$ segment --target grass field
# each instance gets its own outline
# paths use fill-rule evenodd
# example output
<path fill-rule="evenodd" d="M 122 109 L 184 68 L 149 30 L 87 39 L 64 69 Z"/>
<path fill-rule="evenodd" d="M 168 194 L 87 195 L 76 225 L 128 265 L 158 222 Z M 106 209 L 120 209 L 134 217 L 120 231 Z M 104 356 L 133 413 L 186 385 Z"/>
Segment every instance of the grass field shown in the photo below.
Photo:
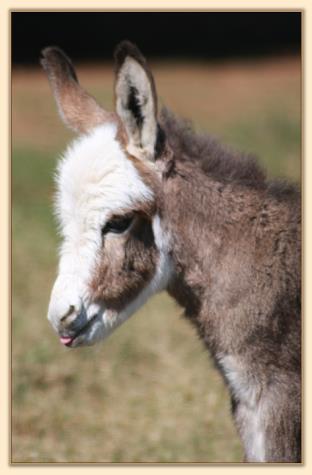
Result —
<path fill-rule="evenodd" d="M 34 70 L 14 70 L 12 77 L 12 124 L 13 128 L 12 159 L 13 276 L 12 371 L 12 462 L 236 462 L 241 460 L 242 450 L 231 419 L 228 395 L 223 383 L 191 326 L 181 318 L 181 310 L 165 295 L 159 295 L 152 300 L 104 343 L 94 347 L 70 350 L 61 346 L 46 318 L 50 290 L 56 274 L 58 241 L 52 213 L 53 174 L 57 158 L 71 136 L 61 124 L 45 77 L 39 69 Z M 208 131 L 235 148 L 256 153 L 271 175 L 282 175 L 296 180 L 300 180 L 300 62 L 298 58 L 276 58 L 264 61 L 217 64 L 156 63 L 153 68 L 161 101 L 181 115 L 192 119 L 196 129 Z M 78 69 L 81 83 L 107 107 L 112 108 L 112 78 L 111 65 L 103 67 L 81 65 Z"/>

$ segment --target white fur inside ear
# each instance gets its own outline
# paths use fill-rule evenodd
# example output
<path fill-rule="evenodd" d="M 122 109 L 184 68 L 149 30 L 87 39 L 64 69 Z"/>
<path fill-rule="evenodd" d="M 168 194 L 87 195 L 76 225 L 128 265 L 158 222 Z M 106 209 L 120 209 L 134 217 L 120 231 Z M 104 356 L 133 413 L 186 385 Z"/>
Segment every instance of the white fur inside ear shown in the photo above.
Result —
<path fill-rule="evenodd" d="M 127 57 L 119 72 L 116 85 L 116 109 L 126 128 L 129 138 L 129 152 L 140 158 L 149 159 L 153 159 L 157 134 L 156 106 L 152 88 L 151 81 L 143 67 L 136 61 L 132 57 Z"/>

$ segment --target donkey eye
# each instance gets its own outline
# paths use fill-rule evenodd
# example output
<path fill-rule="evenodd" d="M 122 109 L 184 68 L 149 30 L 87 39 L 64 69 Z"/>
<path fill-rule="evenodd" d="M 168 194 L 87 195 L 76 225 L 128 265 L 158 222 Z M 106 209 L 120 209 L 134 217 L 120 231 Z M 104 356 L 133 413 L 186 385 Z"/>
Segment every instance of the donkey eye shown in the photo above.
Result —
<path fill-rule="evenodd" d="M 107 222 L 103 227 L 101 231 L 102 232 L 102 236 L 108 233 L 111 233 L 120 234 L 127 230 L 130 226 L 133 220 L 133 216 L 125 216 L 121 217 L 117 217 Z"/>

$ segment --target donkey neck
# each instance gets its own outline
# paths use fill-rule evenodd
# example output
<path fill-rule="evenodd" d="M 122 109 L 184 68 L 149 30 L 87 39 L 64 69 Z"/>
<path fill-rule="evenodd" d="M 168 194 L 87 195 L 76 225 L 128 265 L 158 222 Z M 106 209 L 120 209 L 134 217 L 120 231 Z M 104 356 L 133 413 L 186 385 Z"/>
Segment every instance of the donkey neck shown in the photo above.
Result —
<path fill-rule="evenodd" d="M 251 298 L 257 308 L 264 305 L 254 292 L 252 282 L 256 275 L 258 279 L 262 278 L 263 268 L 274 257 L 270 253 L 280 238 L 280 230 L 297 229 L 297 210 L 300 205 L 296 188 L 279 188 L 277 183 L 261 180 L 252 183 L 247 175 L 243 180 L 243 175 L 232 178 L 218 176 L 214 173 L 204 169 L 200 160 L 182 155 L 173 157 L 168 173 L 163 180 L 162 222 L 167 234 L 170 238 L 170 253 L 173 263 L 174 272 L 167 289 L 170 295 L 184 308 L 186 316 L 193 320 L 199 332 L 215 355 L 220 351 L 235 352 L 244 345 L 244 328 L 247 328 L 248 306 Z M 227 335 L 227 328 L 232 328 L 234 320 L 236 324 L 237 334 Z M 268 315 L 274 308 L 267 308 Z M 296 268 L 295 258 L 292 268 Z M 255 268 L 261 270 L 255 274 Z M 211 160 L 219 158 L 210 156 Z"/>
<path fill-rule="evenodd" d="M 173 155 L 166 164 L 163 176 L 161 213 L 162 223 L 170 244 L 169 250 L 173 263 L 174 272 L 167 289 L 170 295 L 184 308 L 186 316 L 193 320 L 202 336 L 208 333 L 214 334 L 218 340 L 216 333 L 223 328 L 221 324 L 215 332 L 210 327 L 216 325 L 214 312 L 226 305 L 235 305 L 248 282 L 244 280 L 238 285 L 241 275 L 241 264 L 244 260 L 246 270 L 255 242 L 255 229 L 257 218 L 266 202 L 267 185 L 263 174 L 254 161 L 248 157 L 237 156 L 225 150 L 208 136 L 199 136 L 169 115 L 165 120 L 165 130 Z M 210 342 L 209 347 L 213 346 L 215 342 Z"/>
<path fill-rule="evenodd" d="M 171 251 L 176 273 L 169 290 L 186 309 L 186 313 L 194 317 L 199 311 L 201 301 L 203 297 L 207 298 L 209 293 L 208 288 L 216 278 L 215 271 L 243 238 L 244 234 L 250 238 L 253 222 L 262 206 L 264 191 L 230 183 L 225 184 L 204 173 L 196 163 L 177 161 L 171 174 L 164 182 L 164 206 L 163 217 L 166 229 L 171 237 Z"/>

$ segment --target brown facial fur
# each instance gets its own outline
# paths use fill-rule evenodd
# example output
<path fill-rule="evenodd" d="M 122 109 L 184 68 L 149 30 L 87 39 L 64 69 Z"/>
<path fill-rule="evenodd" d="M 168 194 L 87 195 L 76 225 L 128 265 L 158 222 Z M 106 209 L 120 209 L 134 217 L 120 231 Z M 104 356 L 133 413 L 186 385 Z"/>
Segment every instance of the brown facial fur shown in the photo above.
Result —
<path fill-rule="evenodd" d="M 94 300 L 103 301 L 109 310 L 123 310 L 143 289 L 148 283 L 154 275 L 157 263 L 158 252 L 155 246 L 151 224 L 150 220 L 144 215 L 138 215 L 129 232 L 124 235 L 108 235 L 104 238 L 103 247 L 101 253 L 98 257 L 98 263 L 95 275 L 91 283 L 91 289 Z"/>

